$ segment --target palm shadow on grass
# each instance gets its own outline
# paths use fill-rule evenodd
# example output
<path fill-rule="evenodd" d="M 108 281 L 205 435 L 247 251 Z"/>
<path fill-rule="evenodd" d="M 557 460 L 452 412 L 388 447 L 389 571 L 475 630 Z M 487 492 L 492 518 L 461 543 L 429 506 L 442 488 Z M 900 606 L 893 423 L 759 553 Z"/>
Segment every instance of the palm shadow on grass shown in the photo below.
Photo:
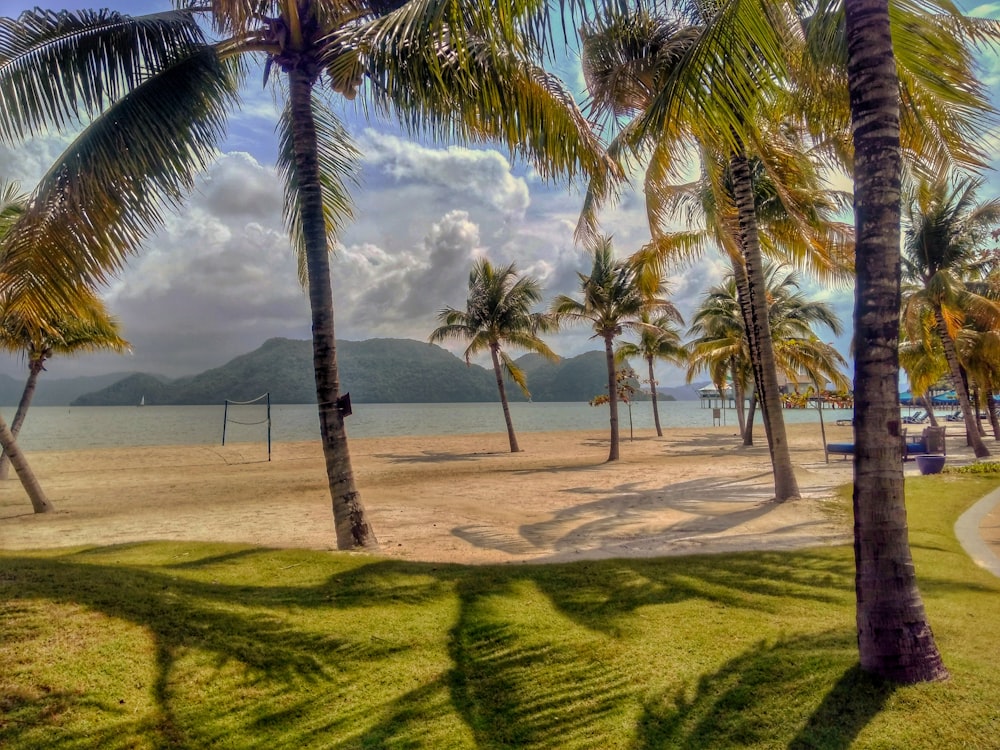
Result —
<path fill-rule="evenodd" d="M 757 685 L 770 696 L 795 690 L 802 680 L 837 682 L 853 655 L 853 633 L 780 642 L 740 656 L 703 680 L 693 699 L 651 702 L 620 666 L 599 656 L 640 609 L 696 599 L 768 619 L 771 609 L 790 597 L 827 612 L 850 604 L 850 554 L 729 555 L 658 560 L 617 560 L 570 565 L 461 567 L 298 553 L 290 566 L 279 551 L 185 544 L 180 554 L 161 554 L 163 565 L 113 563 L 117 556 L 178 549 L 177 545 L 130 545 L 126 548 L 91 550 L 59 557 L 5 556 L 3 583 L 8 600 L 79 607 L 142 626 L 154 645 L 153 715 L 131 720 L 115 699 L 78 692 L 0 696 L 13 719 L 0 727 L 0 744 L 30 748 L 22 732 L 43 732 L 48 748 L 82 747 L 99 737 L 102 748 L 126 747 L 137 734 L 159 747 L 206 747 L 226 735 L 225 721 L 235 722 L 244 746 L 419 747 L 447 746 L 455 737 L 440 734 L 442 725 L 463 723 L 479 748 L 586 748 L 614 716 L 644 704 L 638 747 L 668 747 L 679 736 L 695 747 L 713 747 L 712 741 L 755 730 L 751 719 L 730 715 L 744 699 L 733 683 Z M 315 695 L 350 696 L 358 680 L 395 680 L 409 653 L 429 637 L 440 639 L 444 664 L 379 694 L 381 702 L 365 705 L 345 698 L 318 703 Z M 101 715 L 94 735 L 46 733 L 55 715 L 86 708 Z M 437 621 L 403 632 L 380 629 L 385 606 L 404 613 L 400 629 L 439 607 L 448 619 L 444 628 Z M 838 699 L 810 713 L 801 706 L 804 744 L 838 714 Z M 235 566 L 269 566 L 275 584 L 225 582 Z M 829 648 L 845 650 L 835 665 L 807 674 L 803 658 Z M 319 612 L 329 624 L 318 630 L 292 618 L 296 611 Z M 557 615 L 538 626 L 523 616 L 526 603 Z M 732 722 L 750 724 L 729 729 L 698 718 L 712 711 Z M 301 572 L 298 560 L 314 567 L 293 586 L 276 573 Z M 571 639 L 560 638 L 562 617 L 581 630 Z M 523 594 L 536 591 L 543 604 Z"/>
<path fill-rule="evenodd" d="M 765 745 L 784 746 L 792 750 L 846 750 L 865 727 L 882 709 L 896 686 L 864 673 L 856 663 L 856 646 L 853 633 L 845 630 L 782 639 L 774 643 L 761 643 L 732 659 L 715 672 L 702 677 L 695 685 L 646 703 L 637 734 L 636 750 L 656 750 L 681 747 L 692 750 Z M 804 715 L 801 727 L 793 738 L 774 736 L 773 715 L 781 712 Z M 831 686 L 818 706 L 811 708 L 801 703 L 801 696 L 814 695 L 827 685 Z"/>

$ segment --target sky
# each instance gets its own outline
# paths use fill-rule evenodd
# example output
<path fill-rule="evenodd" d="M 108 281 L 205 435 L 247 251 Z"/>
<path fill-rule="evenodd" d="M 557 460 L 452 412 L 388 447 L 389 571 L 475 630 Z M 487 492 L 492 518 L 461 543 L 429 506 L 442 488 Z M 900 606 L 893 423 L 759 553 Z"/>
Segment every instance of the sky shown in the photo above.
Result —
<path fill-rule="evenodd" d="M 469 271 L 475 258 L 484 256 L 495 264 L 512 262 L 541 281 L 547 300 L 560 293 L 573 294 L 579 290 L 578 272 L 588 272 L 591 259 L 572 239 L 582 200 L 579 189 L 541 182 L 528 165 L 510 161 L 503 146 L 470 148 L 410 140 L 388 122 L 367 121 L 347 102 L 340 113 L 361 148 L 363 168 L 360 187 L 354 192 L 356 219 L 343 234 L 331 262 L 337 338 L 355 340 L 385 337 L 426 340 L 443 306 L 464 307 Z M 217 159 L 202 176 L 182 210 L 169 216 L 162 230 L 148 239 L 119 276 L 100 293 L 133 347 L 129 355 L 92 354 L 54 358 L 47 366 L 51 378 L 138 371 L 177 377 L 219 366 L 277 336 L 308 340 L 310 332 L 308 302 L 296 276 L 296 265 L 281 219 L 282 189 L 274 169 L 277 110 L 271 89 L 262 89 L 260 76 L 252 73 Z M 0 145 L 0 178 L 19 181 L 23 191 L 30 191 L 71 136 L 54 134 L 12 147 Z M 634 251 L 650 238 L 641 192 L 626 190 L 619 204 L 602 214 L 602 224 L 622 257 Z M 671 298 L 687 319 L 707 288 L 723 279 L 728 264 L 713 253 L 670 275 Z M 837 339 L 826 329 L 817 332 L 848 356 L 853 289 L 826 290 L 809 284 L 810 296 L 830 302 L 848 331 Z M 559 355 L 572 356 L 602 347 L 581 327 L 545 337 Z M 166 8 L 169 0 L 116 0 L 101 5 L 135 15 Z M 17 355 L 0 355 L 0 373 L 24 376 L 26 365 Z M 681 385 L 684 372 L 660 363 L 656 376 L 661 385 Z M 570 64 L 563 76 L 580 101 L 584 87 L 578 65 Z M 0 15 L 12 15 L 40 3 L 0 0 Z M 66 2 L 52 8 L 99 7 L 91 3 Z M 447 346 L 461 355 L 461 343 Z"/>

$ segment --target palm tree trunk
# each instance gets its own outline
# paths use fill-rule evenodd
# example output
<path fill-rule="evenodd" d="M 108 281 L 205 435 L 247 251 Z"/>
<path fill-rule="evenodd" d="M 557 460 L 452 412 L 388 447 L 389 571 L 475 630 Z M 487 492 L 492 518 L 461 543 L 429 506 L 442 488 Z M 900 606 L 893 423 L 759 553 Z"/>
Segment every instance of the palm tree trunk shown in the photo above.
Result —
<path fill-rule="evenodd" d="M 980 434 L 980 427 L 977 408 L 972 404 L 969 394 L 967 383 L 961 369 L 954 343 L 948 332 L 940 307 L 935 307 L 934 311 L 936 326 L 942 345 L 962 411 L 967 433 L 967 440 L 977 458 L 983 458 L 991 455 Z"/>
<path fill-rule="evenodd" d="M 737 416 L 740 435 L 743 436 L 746 430 L 745 391 L 741 382 L 738 378 L 735 363 L 731 363 L 730 372 L 733 384 L 735 404 L 734 404 Z"/>
<path fill-rule="evenodd" d="M 609 401 L 610 419 L 610 447 L 608 461 L 614 461 L 619 459 L 619 432 L 617 384 L 613 348 L 613 335 L 604 335 L 608 376 Z"/>
<path fill-rule="evenodd" d="M 997 406 L 992 386 L 986 390 L 986 402 L 989 414 L 989 418 L 995 441 L 1000 439 L 1000 421 L 997 414 Z"/>
<path fill-rule="evenodd" d="M 656 432 L 658 437 L 662 437 L 662 430 L 659 416 L 654 367 L 654 358 L 651 356 L 647 358 L 649 380 L 651 391 L 652 407 Z"/>
<path fill-rule="evenodd" d="M 986 434 L 985 429 L 979 416 L 982 410 L 982 401 L 980 392 L 978 387 L 971 392 L 971 399 L 975 412 L 975 422 L 978 429 L 978 433 L 981 438 L 985 438 Z"/>
<path fill-rule="evenodd" d="M 11 436 L 16 440 L 37 387 L 37 381 L 40 373 L 44 368 L 44 359 L 35 358 L 29 362 L 29 374 L 24 387 L 21 398 L 10 427 Z M 0 456 L 0 480 L 7 480 L 9 476 L 10 460 L 5 449 Z"/>
<path fill-rule="evenodd" d="M 497 347 L 491 345 L 490 350 L 499 394 L 508 434 L 510 450 L 513 454 L 520 451 L 514 430 L 502 375 L 502 370 Z"/>
<path fill-rule="evenodd" d="M 738 210 L 745 267 L 745 274 L 736 274 L 750 347 L 753 370 L 759 396 L 774 478 L 776 500 L 783 501 L 800 496 L 789 449 L 777 381 L 777 372 L 768 316 L 765 280 L 754 206 L 752 180 L 747 159 L 743 153 L 735 151 L 729 156 L 734 198 Z"/>
<path fill-rule="evenodd" d="M 884 678 L 905 683 L 941 679 L 948 676 L 931 631 L 917 585 L 908 541 L 902 463 L 901 423 L 898 396 L 898 342 L 900 299 L 900 194 L 899 94 L 889 21 L 888 0 L 849 0 L 845 3 L 848 50 L 848 72 L 855 151 L 856 286 L 855 323 L 855 362 L 854 547 L 856 566 L 856 617 L 861 668 Z"/>
<path fill-rule="evenodd" d="M 752 447 L 754 443 L 753 440 L 753 434 L 754 424 L 758 401 L 756 388 L 751 394 L 750 399 L 745 429 L 743 435 L 743 445 L 746 447 Z"/>
<path fill-rule="evenodd" d="M 934 412 L 934 407 L 933 400 L 929 393 L 925 393 L 922 400 L 927 412 L 931 426 L 935 427 L 939 426 L 937 419 Z"/>
<path fill-rule="evenodd" d="M 312 88 L 315 80 L 310 72 L 296 68 L 289 73 L 289 93 L 293 119 L 292 130 L 295 175 L 297 180 L 305 245 L 312 324 L 313 360 L 321 437 L 332 502 L 338 549 L 377 547 L 377 540 L 371 527 L 355 483 L 344 422 L 346 406 L 341 400 L 336 348 L 330 268 L 317 153 L 317 138 L 312 109 Z"/>
<path fill-rule="evenodd" d="M 9 459 L 31 502 L 35 513 L 55 512 L 55 507 L 48 499 L 37 480 L 24 455 L 17 446 L 16 441 L 10 429 L 4 420 L 0 416 L 0 445 Z"/>

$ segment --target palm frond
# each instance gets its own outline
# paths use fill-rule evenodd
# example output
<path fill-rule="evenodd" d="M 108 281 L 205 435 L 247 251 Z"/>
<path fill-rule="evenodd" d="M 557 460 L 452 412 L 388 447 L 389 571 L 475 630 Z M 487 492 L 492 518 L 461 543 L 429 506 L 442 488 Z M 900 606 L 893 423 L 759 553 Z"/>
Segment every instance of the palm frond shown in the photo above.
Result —
<path fill-rule="evenodd" d="M 202 32 L 189 12 L 181 10 L 134 18 L 110 11 L 57 12 L 37 9 L 23 12 L 18 18 L 0 18 L 0 139 L 11 142 L 43 133 L 50 127 L 74 126 L 97 115 L 148 79 L 176 66 L 177 62 L 196 53 L 204 44 Z"/>
<path fill-rule="evenodd" d="M 96 286 L 106 281 L 162 222 L 161 206 L 179 204 L 193 185 L 194 177 L 216 155 L 216 145 L 223 132 L 225 111 L 234 101 L 237 83 L 210 47 L 204 47 L 141 84 L 90 124 L 51 167 L 38 186 L 27 210 L 2 241 L 0 294 L 38 278 L 56 284 Z"/>

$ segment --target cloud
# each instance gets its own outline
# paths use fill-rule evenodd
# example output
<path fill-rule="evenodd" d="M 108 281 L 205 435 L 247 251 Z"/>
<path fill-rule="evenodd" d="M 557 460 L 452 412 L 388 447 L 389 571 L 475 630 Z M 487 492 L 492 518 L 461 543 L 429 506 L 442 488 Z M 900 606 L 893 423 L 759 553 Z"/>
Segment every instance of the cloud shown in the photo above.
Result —
<path fill-rule="evenodd" d="M 427 147 L 367 128 L 359 140 L 365 167 L 365 187 L 377 190 L 384 187 L 398 189 L 415 184 L 451 201 L 455 207 L 462 208 L 463 204 L 487 206 L 500 213 L 505 221 L 522 217 L 530 202 L 527 181 L 512 174 L 510 162 L 495 150 L 478 150 L 454 146 L 441 149 Z"/>
<path fill-rule="evenodd" d="M 437 324 L 436 315 L 444 306 L 464 306 L 469 271 L 474 258 L 484 255 L 496 263 L 512 263 L 541 279 L 548 299 L 557 292 L 572 293 L 578 286 L 577 272 L 589 268 L 589 256 L 574 244 L 572 235 L 581 199 L 563 188 L 528 182 L 501 153 L 488 149 L 432 148 L 369 129 L 360 138 L 364 150 L 362 185 L 355 193 L 356 219 L 343 234 L 331 261 L 338 337 L 359 339 L 383 336 L 425 339 Z M 182 210 L 171 215 L 103 294 L 135 350 L 128 359 L 93 354 L 53 364 L 63 376 L 133 369 L 176 376 L 216 367 L 276 336 L 308 339 L 310 328 L 309 304 L 296 278 L 296 263 L 281 220 L 282 188 L 272 166 L 255 153 L 234 150 L 223 154 L 204 172 Z M 40 139 L 24 149 L 0 151 L 0 170 L 15 165 L 17 175 L 39 175 L 64 143 L 57 139 Z M 644 216 L 619 214 L 615 230 L 623 254 L 637 242 Z M 553 338 L 555 350 L 570 355 L 597 347 L 587 332 L 575 331 Z M 0 370 L 19 371 L 18 361 L 11 357 Z"/>

